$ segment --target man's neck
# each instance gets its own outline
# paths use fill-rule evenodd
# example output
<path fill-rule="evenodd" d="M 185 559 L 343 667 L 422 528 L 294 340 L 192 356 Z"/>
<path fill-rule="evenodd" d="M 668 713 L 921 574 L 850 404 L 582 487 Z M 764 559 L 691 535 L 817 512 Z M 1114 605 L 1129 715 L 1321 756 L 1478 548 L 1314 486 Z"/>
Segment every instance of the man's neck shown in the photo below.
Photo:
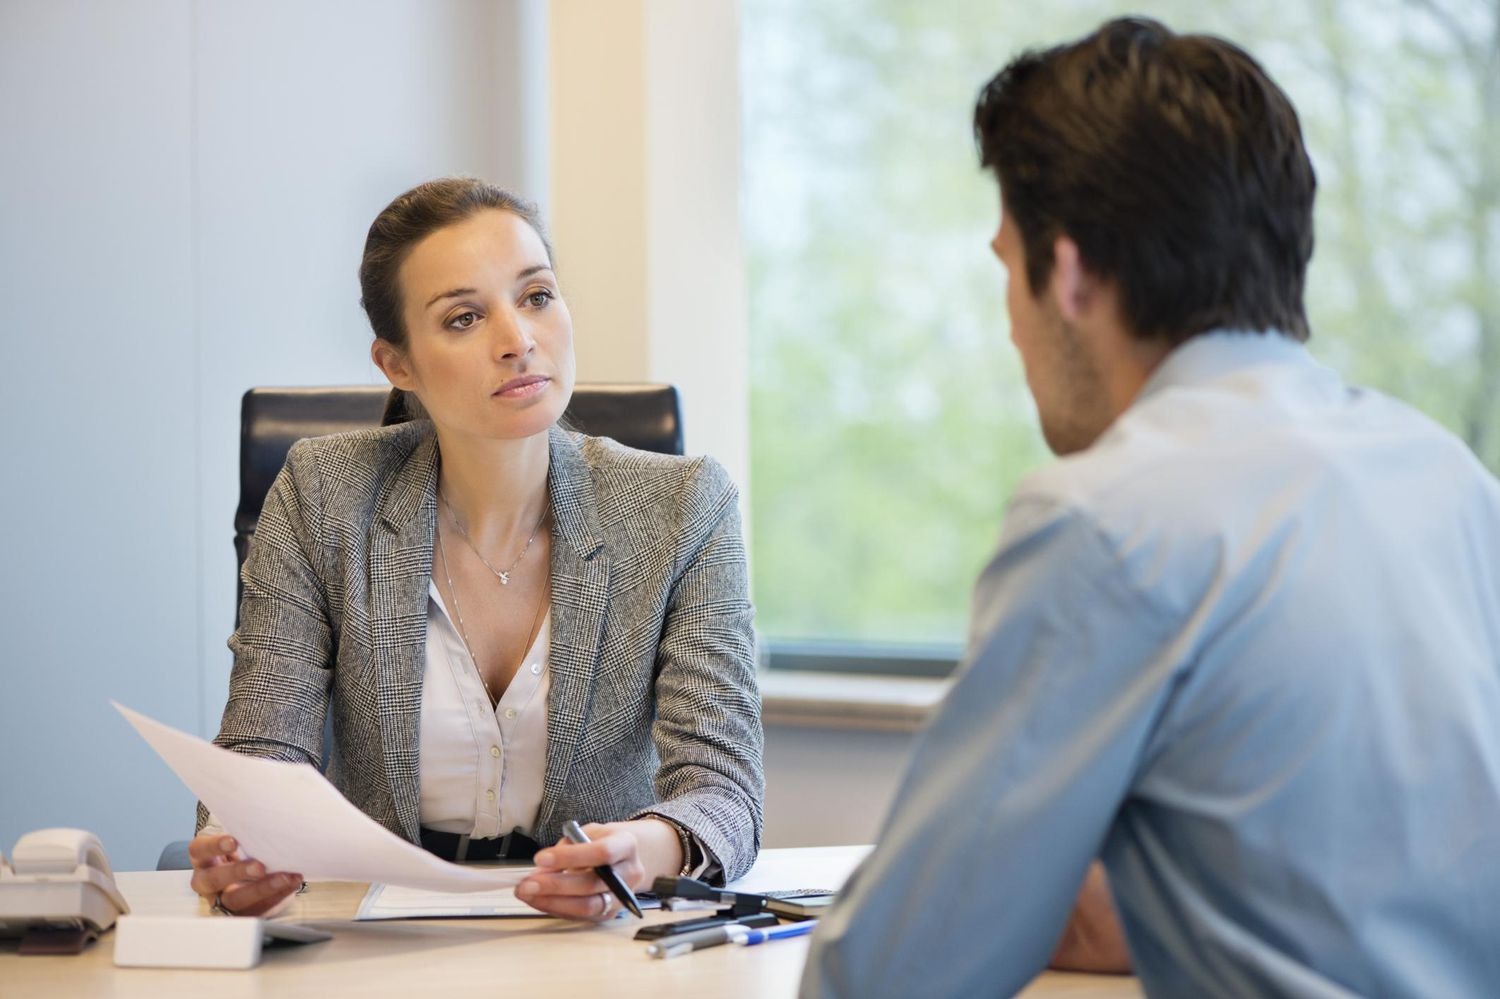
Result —
<path fill-rule="evenodd" d="M 1173 346 L 1164 339 L 1138 337 L 1119 326 L 1097 337 L 1095 342 L 1099 350 L 1099 366 L 1112 421 L 1116 419 L 1132 405 L 1151 376 L 1171 352 Z"/>

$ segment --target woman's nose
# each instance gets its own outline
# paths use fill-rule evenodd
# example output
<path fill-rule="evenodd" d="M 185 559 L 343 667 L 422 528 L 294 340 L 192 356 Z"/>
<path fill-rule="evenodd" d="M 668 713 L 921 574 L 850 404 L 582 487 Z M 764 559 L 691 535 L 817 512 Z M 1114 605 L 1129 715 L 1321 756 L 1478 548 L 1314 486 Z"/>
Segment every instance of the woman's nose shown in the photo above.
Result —
<path fill-rule="evenodd" d="M 530 353 L 535 347 L 535 341 L 522 318 L 513 311 L 505 311 L 491 327 L 493 331 L 492 348 L 496 360 L 511 360 L 523 357 Z"/>

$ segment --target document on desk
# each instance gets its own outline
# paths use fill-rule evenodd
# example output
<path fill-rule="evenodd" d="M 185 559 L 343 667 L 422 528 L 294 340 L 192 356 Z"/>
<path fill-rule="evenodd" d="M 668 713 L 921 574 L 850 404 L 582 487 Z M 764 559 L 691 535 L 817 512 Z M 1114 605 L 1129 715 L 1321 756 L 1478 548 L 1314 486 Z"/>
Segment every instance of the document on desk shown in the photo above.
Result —
<path fill-rule="evenodd" d="M 389 831 L 356 808 L 312 766 L 251 757 L 218 747 L 197 737 L 172 728 L 111 701 L 114 706 L 242 846 L 243 850 L 273 871 L 298 872 L 308 881 L 326 880 L 372 882 L 443 892 L 477 892 L 513 889 L 530 872 L 531 868 L 483 868 L 451 864 Z"/>
<path fill-rule="evenodd" d="M 517 899 L 511 889 L 461 894 L 427 891 L 377 883 L 370 885 L 358 909 L 356 921 L 405 919 L 511 917 L 546 918 L 546 914 Z M 653 897 L 636 897 L 641 909 L 661 908 L 660 902 Z M 535 868 L 527 867 L 524 871 L 528 873 Z"/>
<path fill-rule="evenodd" d="M 420 919 L 425 918 L 545 917 L 542 913 L 516 898 L 512 889 L 465 893 L 435 892 L 377 883 L 370 885 L 358 909 L 356 920 Z"/>

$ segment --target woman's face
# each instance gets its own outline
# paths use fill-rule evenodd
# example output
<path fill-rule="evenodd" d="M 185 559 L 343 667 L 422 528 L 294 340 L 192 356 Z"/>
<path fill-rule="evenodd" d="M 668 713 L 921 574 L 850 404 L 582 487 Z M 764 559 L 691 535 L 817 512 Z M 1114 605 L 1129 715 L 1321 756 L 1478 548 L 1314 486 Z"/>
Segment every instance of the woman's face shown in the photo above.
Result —
<path fill-rule="evenodd" d="M 395 386 L 415 394 L 438 427 L 449 432 L 498 439 L 518 439 L 546 431 L 563 414 L 576 381 L 571 319 L 563 301 L 542 240 L 526 221 L 504 210 L 487 210 L 430 234 L 414 246 L 398 272 L 408 344 L 404 352 L 377 338 L 371 355 Z"/>

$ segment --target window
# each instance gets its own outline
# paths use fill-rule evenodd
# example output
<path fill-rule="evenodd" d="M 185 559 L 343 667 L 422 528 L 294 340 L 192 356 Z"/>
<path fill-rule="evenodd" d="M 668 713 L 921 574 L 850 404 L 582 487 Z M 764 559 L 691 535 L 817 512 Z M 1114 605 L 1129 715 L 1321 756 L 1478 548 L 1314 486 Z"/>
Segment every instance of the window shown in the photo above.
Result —
<path fill-rule="evenodd" d="M 872 653 L 896 670 L 953 657 L 962 642 L 972 578 L 993 550 L 1007 497 L 1020 476 L 1048 459 L 1007 333 L 1001 271 L 987 249 L 998 214 L 996 184 L 977 168 L 969 124 L 974 94 L 1003 63 L 1025 46 L 1069 40 L 1130 9 L 1104 0 L 1048 5 L 990 0 L 829 0 L 744 0 L 745 230 L 748 244 L 752 396 L 752 559 L 760 627 L 772 654 L 846 665 Z M 1314 352 L 1350 378 L 1408 400 L 1463 436 L 1492 470 L 1500 467 L 1500 0 L 1320 0 L 1274 8 L 1244 0 L 1154 3 L 1148 12 L 1177 29 L 1219 32 L 1249 49 L 1289 93 L 1298 108 L 1318 175 L 1317 240 L 1308 293 Z"/>

